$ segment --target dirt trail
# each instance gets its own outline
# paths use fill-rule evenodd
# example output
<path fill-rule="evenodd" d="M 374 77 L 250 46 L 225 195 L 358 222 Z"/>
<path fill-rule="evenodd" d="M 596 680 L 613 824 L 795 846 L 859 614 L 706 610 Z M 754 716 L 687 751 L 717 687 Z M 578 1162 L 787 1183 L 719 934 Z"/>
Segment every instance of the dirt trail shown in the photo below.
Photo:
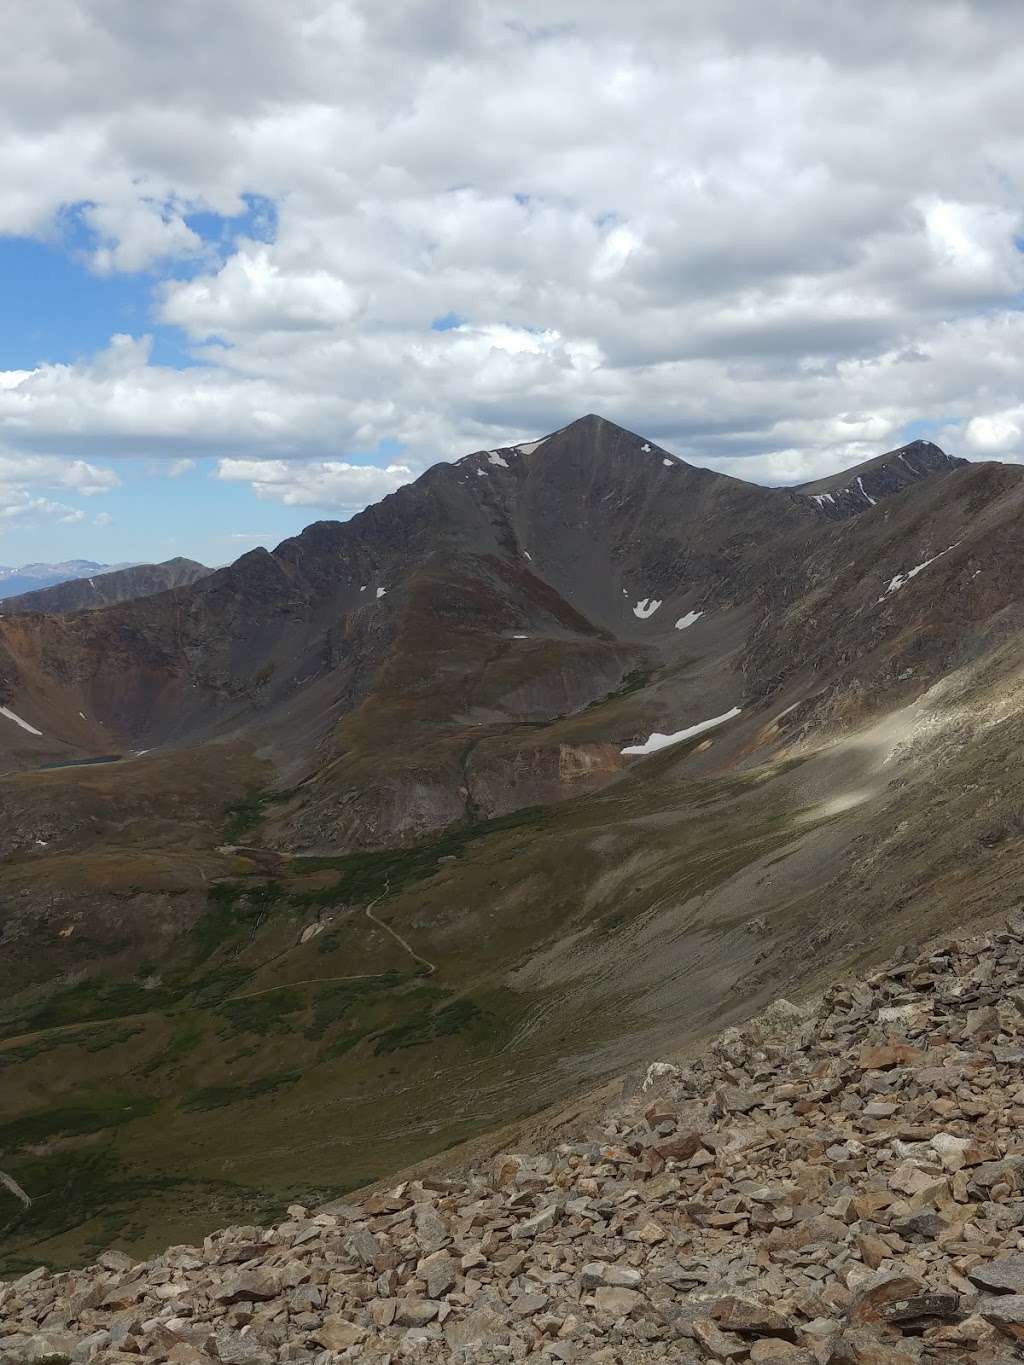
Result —
<path fill-rule="evenodd" d="M 390 926 L 373 913 L 373 907 L 386 898 L 390 890 L 390 882 L 386 889 L 366 906 L 364 912 L 368 919 L 393 938 L 414 960 L 427 968 L 426 976 L 433 976 L 437 970 L 437 966 L 414 951 L 406 939 Z M 329 984 L 346 981 L 373 979 L 381 974 L 375 972 L 286 982 L 273 986 L 231 996 L 229 1000 L 241 1000 L 259 997 L 280 990 L 305 985 Z"/>

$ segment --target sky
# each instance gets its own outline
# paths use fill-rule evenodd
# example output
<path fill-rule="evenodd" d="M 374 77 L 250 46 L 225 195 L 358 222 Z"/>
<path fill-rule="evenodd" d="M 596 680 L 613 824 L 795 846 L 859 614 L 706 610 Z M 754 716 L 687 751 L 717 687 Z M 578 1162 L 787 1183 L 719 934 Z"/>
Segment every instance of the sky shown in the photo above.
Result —
<path fill-rule="evenodd" d="M 534 437 L 594 410 L 697 463 L 767 484 L 816 478 L 922 435 L 969 459 L 1024 460 L 1024 13 L 1018 0 L 772 0 L 514 0 L 175 0 L 38 0 L 6 14 L 0 84 L 0 564 L 84 557 L 112 563 L 185 554 L 217 565 L 323 517 L 346 517 L 442 460 Z"/>

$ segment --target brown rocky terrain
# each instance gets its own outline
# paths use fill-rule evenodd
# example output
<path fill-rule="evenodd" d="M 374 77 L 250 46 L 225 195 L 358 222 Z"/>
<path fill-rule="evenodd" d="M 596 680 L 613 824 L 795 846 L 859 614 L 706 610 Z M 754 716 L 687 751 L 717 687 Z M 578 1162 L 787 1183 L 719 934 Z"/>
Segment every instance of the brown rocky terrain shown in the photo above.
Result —
<path fill-rule="evenodd" d="M 680 1060 L 652 1063 L 614 1099 L 547 1121 L 551 1147 L 505 1152 L 418 1172 L 374 1192 L 310 1209 L 296 1204 L 274 1227 L 235 1226 L 141 1262 L 112 1251 L 87 1269 L 51 1276 L 42 1267 L 0 1287 L 0 1356 L 12 1362 L 67 1359 L 122 1365 L 142 1360 L 186 1365 L 426 1361 L 598 1361 L 624 1365 L 661 1361 L 787 1362 L 791 1365 L 914 1365 L 950 1361 L 1009 1362 L 1024 1353 L 1024 1086 L 1024 917 L 1016 914 L 1002 928 L 905 951 L 871 974 L 845 979 L 796 1005 L 783 1000 Z"/>

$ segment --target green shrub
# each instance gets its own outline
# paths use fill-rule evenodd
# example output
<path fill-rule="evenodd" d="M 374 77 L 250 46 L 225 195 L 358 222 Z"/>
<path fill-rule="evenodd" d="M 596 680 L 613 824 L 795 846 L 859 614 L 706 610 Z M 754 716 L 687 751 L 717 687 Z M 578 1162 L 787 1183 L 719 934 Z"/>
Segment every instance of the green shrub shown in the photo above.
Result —
<path fill-rule="evenodd" d="M 179 1102 L 179 1108 L 188 1111 L 204 1111 L 227 1106 L 269 1094 L 296 1083 L 302 1076 L 297 1070 L 272 1074 L 247 1082 L 230 1085 L 215 1085 L 192 1090 L 186 1093 Z"/>

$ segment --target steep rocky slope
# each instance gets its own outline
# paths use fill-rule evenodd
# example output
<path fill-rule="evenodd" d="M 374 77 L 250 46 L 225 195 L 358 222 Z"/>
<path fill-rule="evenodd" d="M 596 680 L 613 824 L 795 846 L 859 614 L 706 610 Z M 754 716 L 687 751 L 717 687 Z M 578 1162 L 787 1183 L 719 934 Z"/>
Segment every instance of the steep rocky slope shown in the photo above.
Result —
<path fill-rule="evenodd" d="M 0 1288 L 0 1348 L 12 1362 L 67 1357 L 112 1365 L 137 1361 L 272 1365 L 276 1362 L 409 1361 L 493 1364 L 511 1359 L 639 1365 L 646 1362 L 777 1361 L 795 1365 L 925 1365 L 954 1360 L 996 1365 L 1019 1358 L 1024 1331 L 1024 1090 L 1020 1082 L 1024 1019 L 1024 917 L 990 932 L 901 953 L 881 969 L 794 1004 L 781 999 L 743 1028 L 731 1028 L 685 1059 L 653 1062 L 613 1098 L 547 1117 L 530 1146 L 420 1171 L 369 1194 L 312 1208 L 296 1204 L 272 1227 L 235 1226 L 141 1262 L 112 1251 L 87 1270 L 51 1277 L 39 1268 Z"/>
<path fill-rule="evenodd" d="M 195 561 L 179 557 L 157 564 L 140 564 L 112 571 L 100 571 L 13 596 L 0 597 L 0 615 L 15 612 L 65 613 L 111 605 L 149 596 L 177 587 L 192 584 L 212 571 Z"/>
<path fill-rule="evenodd" d="M 938 473 L 947 473 L 966 464 L 964 460 L 949 455 L 932 442 L 917 440 L 857 466 L 797 487 L 797 491 L 812 499 L 824 514 L 833 520 L 841 520 L 860 513 L 908 487 Z"/>

